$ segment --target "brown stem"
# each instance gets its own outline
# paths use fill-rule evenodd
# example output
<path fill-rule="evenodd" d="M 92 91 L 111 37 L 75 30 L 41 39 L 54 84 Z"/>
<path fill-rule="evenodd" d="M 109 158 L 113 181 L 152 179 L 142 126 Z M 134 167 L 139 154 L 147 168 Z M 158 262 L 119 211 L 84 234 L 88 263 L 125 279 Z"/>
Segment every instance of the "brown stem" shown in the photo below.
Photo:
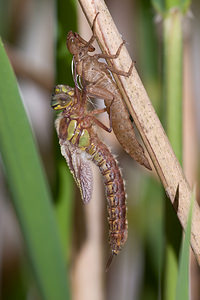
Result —
<path fill-rule="evenodd" d="M 128 78 L 113 74 L 135 123 L 141 136 L 155 168 L 158 174 L 168 196 L 173 205 L 178 187 L 179 187 L 179 195 L 177 211 L 177 215 L 184 230 L 187 223 L 188 214 L 190 206 L 191 194 L 191 190 L 180 165 L 172 149 L 168 139 L 150 101 L 143 85 L 134 66 L 132 73 Z M 122 42 L 122 38 L 118 32 L 109 12 L 103 0 L 79 0 L 82 8 L 91 26 L 98 11 L 99 13 L 94 30 L 103 53 L 115 54 L 117 50 Z M 195 200 L 193 212 L 191 236 L 191 245 L 200 266 L 200 208 Z M 132 61 L 124 45 L 118 58 L 108 62 L 108 64 L 120 70 L 128 71 L 131 65 Z"/>

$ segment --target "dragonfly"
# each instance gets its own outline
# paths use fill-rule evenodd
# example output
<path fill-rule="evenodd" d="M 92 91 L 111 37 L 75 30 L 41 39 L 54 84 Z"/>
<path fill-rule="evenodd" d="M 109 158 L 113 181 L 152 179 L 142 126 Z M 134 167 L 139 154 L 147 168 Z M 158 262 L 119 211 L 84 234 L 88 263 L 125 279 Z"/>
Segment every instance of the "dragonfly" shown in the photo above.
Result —
<path fill-rule="evenodd" d="M 109 230 L 109 242 L 111 249 L 111 255 L 108 261 L 106 269 L 108 269 L 113 257 L 118 254 L 126 242 L 128 234 L 127 207 L 125 189 L 121 171 L 119 167 L 116 159 L 106 145 L 99 138 L 96 131 L 97 125 L 110 133 L 110 128 L 108 128 L 96 118 L 96 115 L 105 111 L 107 109 L 98 109 L 91 111 L 88 110 L 88 96 L 85 89 L 81 90 L 75 89 L 66 85 L 57 85 L 54 89 L 52 96 L 51 105 L 53 109 L 61 111 L 55 122 L 56 129 L 62 154 L 65 158 L 71 172 L 80 190 L 83 203 L 87 203 L 92 199 L 93 185 L 93 177 L 91 167 L 91 161 L 98 167 L 100 172 L 103 177 L 107 202 L 107 206 Z"/>
<path fill-rule="evenodd" d="M 83 88 L 86 90 L 88 96 L 95 98 L 103 98 L 105 103 L 110 120 L 110 124 L 114 132 L 116 137 L 123 148 L 130 156 L 140 164 L 151 170 L 151 167 L 147 158 L 145 155 L 143 147 L 137 140 L 131 120 L 130 121 L 130 116 L 119 89 L 111 74 L 111 72 L 121 76 L 129 77 L 133 68 L 133 62 L 127 72 L 122 71 L 110 66 L 106 63 L 98 61 L 100 58 L 109 59 L 114 59 L 118 57 L 125 42 L 123 41 L 114 55 L 106 54 L 102 53 L 93 55 L 88 54 L 95 50 L 92 44 L 96 38 L 94 30 L 98 14 L 97 14 L 93 22 L 93 34 L 88 42 L 81 37 L 78 33 L 70 31 L 67 36 L 67 48 L 73 56 L 74 72 L 74 80 L 76 87 Z M 79 85 L 77 78 L 78 77 L 81 84 Z"/>

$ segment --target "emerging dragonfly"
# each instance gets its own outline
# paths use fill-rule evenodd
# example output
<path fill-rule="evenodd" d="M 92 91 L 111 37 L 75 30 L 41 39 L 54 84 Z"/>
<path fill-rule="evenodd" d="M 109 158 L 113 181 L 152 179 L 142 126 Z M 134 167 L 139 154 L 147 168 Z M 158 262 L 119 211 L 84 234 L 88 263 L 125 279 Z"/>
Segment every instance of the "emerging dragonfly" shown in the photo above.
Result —
<path fill-rule="evenodd" d="M 120 54 L 124 41 L 119 47 L 115 55 L 106 54 L 102 54 L 89 55 L 89 52 L 93 52 L 95 49 L 92 45 L 96 37 L 94 32 L 88 43 L 77 33 L 70 31 L 67 36 L 67 45 L 68 49 L 73 56 L 74 68 L 74 77 L 75 85 L 78 86 L 77 79 L 77 75 L 81 79 L 81 85 L 86 91 L 88 96 L 104 99 L 107 110 L 110 116 L 111 124 L 116 137 L 123 148 L 132 158 L 142 165 L 151 170 L 151 168 L 147 158 L 145 155 L 143 148 L 137 140 L 131 120 L 125 104 L 122 98 L 122 96 L 117 86 L 110 73 L 111 72 L 119 75 L 129 77 L 132 71 L 133 63 L 130 67 L 129 71 L 125 72 L 109 66 L 105 63 L 99 61 L 100 58 L 111 59 L 117 58 Z M 94 29 L 98 14 L 98 12 L 93 22 L 93 29 Z"/>
<path fill-rule="evenodd" d="M 95 130 L 95 126 L 97 125 L 110 132 L 111 130 L 94 117 L 96 114 L 105 111 L 105 109 L 89 111 L 87 109 L 87 94 L 83 88 L 81 93 L 78 89 L 74 89 L 66 85 L 57 85 L 54 90 L 51 105 L 56 110 L 62 110 L 56 121 L 56 127 L 62 154 L 65 158 L 77 184 L 81 192 L 82 199 L 84 203 L 89 202 L 92 196 L 93 187 L 92 182 L 93 177 L 90 165 L 91 160 L 97 165 L 104 179 L 105 188 L 107 200 L 108 219 L 109 225 L 109 241 L 112 252 L 111 257 L 108 263 L 109 265 L 113 256 L 117 255 L 127 240 L 128 230 L 126 198 L 124 184 L 121 173 L 117 162 L 106 145 L 99 139 Z"/>

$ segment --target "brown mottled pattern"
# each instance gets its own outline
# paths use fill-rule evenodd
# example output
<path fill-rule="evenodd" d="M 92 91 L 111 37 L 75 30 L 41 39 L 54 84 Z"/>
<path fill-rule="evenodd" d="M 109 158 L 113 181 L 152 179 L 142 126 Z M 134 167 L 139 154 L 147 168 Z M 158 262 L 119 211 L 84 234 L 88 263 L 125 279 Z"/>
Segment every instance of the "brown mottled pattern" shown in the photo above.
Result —
<path fill-rule="evenodd" d="M 104 179 L 105 188 L 107 199 L 107 205 L 109 228 L 109 241 L 112 251 L 112 253 L 117 255 L 127 240 L 128 232 L 127 212 L 126 199 L 124 184 L 121 173 L 116 160 L 111 153 L 107 147 L 96 137 L 92 139 L 91 144 L 85 151 L 91 155 L 93 161 L 99 168 L 102 175 Z"/>
<path fill-rule="evenodd" d="M 92 160 L 98 167 L 104 179 L 105 188 L 107 199 L 107 204 L 109 228 L 109 238 L 112 254 L 117 255 L 126 241 L 128 233 L 126 199 L 124 184 L 121 173 L 117 162 L 106 145 L 99 139 L 94 129 L 95 125 L 95 119 L 87 110 L 87 102 L 83 101 L 86 94 L 77 92 L 78 93 L 78 100 L 72 95 L 70 100 L 68 90 L 72 91 L 66 86 L 58 86 L 54 89 L 57 91 L 56 97 L 54 93 L 52 99 L 53 107 L 56 108 L 56 105 L 62 106 L 63 101 L 66 106 L 56 121 L 56 128 L 59 138 L 59 142 L 61 146 L 61 152 L 67 162 L 77 184 L 80 189 L 83 201 L 85 203 L 89 202 L 92 196 L 92 173 L 89 165 L 89 161 Z M 85 151 L 88 155 L 83 155 Z M 68 97 L 70 102 L 67 102 Z"/>
<path fill-rule="evenodd" d="M 119 142 L 125 151 L 135 160 L 142 165 L 151 170 L 151 168 L 147 159 L 144 153 L 144 149 L 137 140 L 133 127 L 133 125 L 129 117 L 129 113 L 128 112 L 125 104 L 121 96 L 120 92 L 115 83 L 111 78 L 110 74 L 106 73 L 106 75 L 101 81 L 101 86 L 96 85 L 95 88 L 92 85 L 87 87 L 86 89 L 88 93 L 94 96 L 104 97 L 105 104 L 108 109 L 110 106 L 110 115 L 112 120 L 112 124 L 113 130 Z M 86 78 L 91 80 L 91 77 L 87 78 L 90 74 L 85 74 Z M 105 95 L 102 94 L 98 91 L 105 91 Z M 106 95 L 106 91 L 110 93 Z M 110 98 L 107 96 L 110 95 Z"/>
<path fill-rule="evenodd" d="M 81 151 L 86 151 L 91 157 L 93 162 L 98 166 L 101 173 L 104 179 L 105 188 L 107 199 L 107 205 L 109 228 L 109 241 L 111 248 L 113 254 L 117 255 L 127 240 L 128 230 L 126 199 L 124 184 L 121 173 L 116 160 L 111 153 L 105 144 L 102 143 L 92 129 L 91 126 L 88 130 L 89 134 L 90 132 L 91 143 L 89 147 Z M 71 119 L 70 117 L 67 118 L 63 116 L 60 120 L 59 125 L 59 136 L 60 140 L 67 140 L 67 129 L 70 123 Z M 80 133 L 73 142 L 73 146 L 79 147 L 79 137 L 83 128 L 80 128 Z M 77 129 L 77 127 L 74 132 L 74 138 Z M 72 138 L 69 142 L 71 143 Z M 71 166 L 71 170 L 73 169 Z"/>
<path fill-rule="evenodd" d="M 123 44 L 120 45 L 116 55 L 97 54 L 92 56 L 87 53 L 94 50 L 91 43 L 95 40 L 94 34 L 91 38 L 89 44 L 76 33 L 69 31 L 67 39 L 67 46 L 69 50 L 73 54 L 73 58 L 75 65 L 75 73 L 80 76 L 83 87 L 85 88 L 88 96 L 100 98 L 104 99 L 108 112 L 110 109 L 110 116 L 112 120 L 112 128 L 120 144 L 127 153 L 140 164 L 151 170 L 151 168 L 147 158 L 145 155 L 143 148 L 137 140 L 132 123 L 129 118 L 129 114 L 120 92 L 115 82 L 110 75 L 110 71 L 116 74 L 128 77 L 131 69 L 127 72 L 121 71 L 109 66 L 105 63 L 97 61 L 100 58 L 115 58 L 119 56 L 120 50 Z M 74 84 L 77 84 L 76 79 Z M 95 23 L 94 21 L 93 28 Z"/>

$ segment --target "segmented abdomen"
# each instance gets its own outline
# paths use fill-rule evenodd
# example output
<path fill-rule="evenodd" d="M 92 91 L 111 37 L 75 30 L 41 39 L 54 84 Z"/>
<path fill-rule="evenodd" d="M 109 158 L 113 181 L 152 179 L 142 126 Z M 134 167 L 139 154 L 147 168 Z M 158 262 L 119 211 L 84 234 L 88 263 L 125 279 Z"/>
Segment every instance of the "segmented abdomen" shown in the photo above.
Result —
<path fill-rule="evenodd" d="M 126 201 L 126 197 L 123 179 L 119 168 L 117 162 L 107 147 L 97 138 L 93 139 L 91 144 L 85 151 L 92 156 L 92 160 L 99 168 L 102 175 L 103 175 L 106 193 L 107 199 L 108 220 L 109 224 L 109 241 L 112 251 L 112 253 L 117 255 L 125 243 L 127 239 L 128 233 L 127 210 Z"/>
<path fill-rule="evenodd" d="M 117 255 L 127 240 L 128 230 L 126 198 L 124 184 L 121 173 L 116 160 L 111 153 L 105 144 L 102 143 L 93 131 L 91 127 L 87 129 L 82 128 L 81 124 L 76 120 L 64 117 L 59 120 L 58 131 L 60 142 L 63 146 L 63 141 L 69 141 L 72 145 L 89 154 L 92 160 L 99 168 L 104 180 L 107 199 L 107 204 L 109 228 L 109 241 L 111 248 L 113 254 Z M 77 169 L 69 166 L 75 178 L 77 177 L 73 169 Z M 78 185 L 82 192 L 82 197 L 83 195 L 84 187 L 81 187 L 81 183 Z M 76 181 L 79 181 L 79 177 Z"/>

